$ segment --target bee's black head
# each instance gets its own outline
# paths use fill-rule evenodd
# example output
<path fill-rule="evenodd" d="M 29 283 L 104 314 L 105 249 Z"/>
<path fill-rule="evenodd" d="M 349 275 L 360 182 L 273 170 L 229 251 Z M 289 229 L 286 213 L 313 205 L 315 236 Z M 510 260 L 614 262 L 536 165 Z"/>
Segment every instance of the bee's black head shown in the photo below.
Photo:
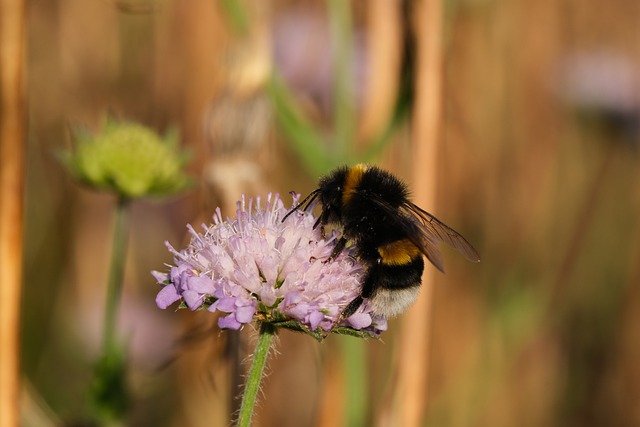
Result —
<path fill-rule="evenodd" d="M 320 180 L 318 190 L 323 212 L 321 224 L 334 223 L 340 223 L 342 212 L 344 186 L 348 171 L 347 167 L 337 169 Z"/>

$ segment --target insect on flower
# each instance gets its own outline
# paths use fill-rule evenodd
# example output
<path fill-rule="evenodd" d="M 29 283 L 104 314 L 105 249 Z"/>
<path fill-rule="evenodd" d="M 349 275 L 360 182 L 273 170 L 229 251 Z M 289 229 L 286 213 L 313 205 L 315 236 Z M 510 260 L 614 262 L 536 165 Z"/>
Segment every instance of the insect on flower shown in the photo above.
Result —
<path fill-rule="evenodd" d="M 343 234 L 338 241 L 328 260 L 337 259 L 349 242 L 357 257 L 366 267 L 359 293 L 347 306 L 341 314 L 347 319 L 360 308 L 366 299 L 372 308 L 374 313 L 388 318 L 395 316 L 406 310 L 417 298 L 424 266 L 423 255 L 439 270 L 444 272 L 442 256 L 439 247 L 440 243 L 445 243 L 458 251 L 469 261 L 479 262 L 479 255 L 465 238 L 433 216 L 410 201 L 408 187 L 398 178 L 375 166 L 360 164 L 351 167 L 341 167 L 320 179 L 318 187 L 288 213 L 282 221 L 306 203 L 305 212 L 314 199 L 319 198 L 322 211 L 314 225 L 314 229 L 320 225 L 322 231 L 327 224 L 341 225 Z"/>

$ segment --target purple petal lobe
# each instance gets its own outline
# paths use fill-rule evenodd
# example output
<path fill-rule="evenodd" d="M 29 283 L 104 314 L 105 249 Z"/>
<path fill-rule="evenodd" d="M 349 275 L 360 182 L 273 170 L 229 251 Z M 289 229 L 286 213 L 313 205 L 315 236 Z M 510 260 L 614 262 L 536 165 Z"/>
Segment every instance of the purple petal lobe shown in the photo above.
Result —
<path fill-rule="evenodd" d="M 372 321 L 370 314 L 366 313 L 356 313 L 348 318 L 347 321 L 354 329 L 362 329 L 366 328 L 371 325 Z"/>
<path fill-rule="evenodd" d="M 163 273 L 153 270 L 155 271 L 151 271 L 152 276 L 156 279 L 157 283 L 162 284 L 167 280 L 169 279 L 169 275 L 167 273 Z"/>
<path fill-rule="evenodd" d="M 201 294 L 213 294 L 214 290 L 215 290 L 213 281 L 207 277 L 201 276 L 193 276 L 188 278 L 188 288 Z"/>
<path fill-rule="evenodd" d="M 224 329 L 226 329 L 239 330 L 242 324 L 236 320 L 235 315 L 231 314 L 225 317 L 220 317 L 218 320 L 218 324 L 219 328 Z"/>
<path fill-rule="evenodd" d="M 255 313 L 255 309 L 254 306 L 242 306 L 244 307 L 239 307 L 236 311 L 235 316 L 238 322 L 243 323 L 250 323 L 253 319 Z"/>
<path fill-rule="evenodd" d="M 171 285 L 167 285 L 161 289 L 158 293 L 156 297 L 156 305 L 161 309 L 165 309 L 172 304 L 180 299 L 180 296 L 176 290 L 175 286 Z"/>
<path fill-rule="evenodd" d="M 324 318 L 324 314 L 318 311 L 313 311 L 308 317 L 309 326 L 311 330 L 316 330 L 320 324 L 320 323 Z"/>
<path fill-rule="evenodd" d="M 231 313 L 235 311 L 236 307 L 236 298 L 230 297 L 222 297 L 217 301 L 216 306 L 217 310 L 228 313 Z"/>
<path fill-rule="evenodd" d="M 202 305 L 203 300 L 201 296 L 198 292 L 190 290 L 186 290 L 181 294 L 184 300 L 190 310 L 194 311 Z"/>

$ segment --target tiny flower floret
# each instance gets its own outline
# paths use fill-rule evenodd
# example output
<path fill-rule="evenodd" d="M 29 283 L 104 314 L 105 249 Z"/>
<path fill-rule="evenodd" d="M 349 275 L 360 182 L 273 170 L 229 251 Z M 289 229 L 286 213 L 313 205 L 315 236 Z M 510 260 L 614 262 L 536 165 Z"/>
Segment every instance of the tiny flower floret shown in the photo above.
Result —
<path fill-rule="evenodd" d="M 187 225 L 192 240 L 185 249 L 178 251 L 171 244 L 165 243 L 175 258 L 168 273 L 151 272 L 158 282 L 163 285 L 156 298 L 157 306 L 163 310 L 178 300 L 191 310 L 204 309 L 223 314 L 218 320 L 218 326 L 223 329 L 237 329 L 255 320 L 287 323 L 293 321 L 311 331 L 329 331 L 337 326 L 377 333 L 386 329 L 386 319 L 373 315 L 366 303 L 348 319 L 341 319 L 340 313 L 359 293 L 363 272 L 362 267 L 348 247 L 334 260 L 327 262 L 337 241 L 337 231 L 323 240 L 320 231 L 313 228 L 317 218 L 311 212 L 299 212 L 281 221 L 288 211 L 279 197 L 269 194 L 265 205 L 261 206 L 261 199 L 242 199 L 237 205 L 236 218 L 223 219 L 219 208 L 215 211 L 212 225 L 204 225 L 202 234 Z"/>

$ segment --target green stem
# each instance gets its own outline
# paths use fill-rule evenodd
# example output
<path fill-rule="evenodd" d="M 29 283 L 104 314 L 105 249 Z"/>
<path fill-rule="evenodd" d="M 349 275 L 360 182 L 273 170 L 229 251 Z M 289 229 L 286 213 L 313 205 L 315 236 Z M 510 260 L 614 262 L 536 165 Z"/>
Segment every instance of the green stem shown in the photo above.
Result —
<path fill-rule="evenodd" d="M 260 385 L 273 336 L 275 335 L 275 329 L 271 324 L 261 323 L 258 339 L 253 357 L 253 360 L 248 375 L 242 399 L 237 425 L 237 427 L 248 427 L 250 426 L 257 395 Z"/>
<path fill-rule="evenodd" d="M 366 398 L 368 392 L 366 375 L 367 361 L 364 340 L 355 340 L 350 337 L 344 337 L 342 340 L 342 353 L 345 372 L 345 388 L 347 392 L 346 406 L 347 412 L 346 414 L 348 426 L 362 426 L 366 425 L 366 421 L 367 403 Z"/>
<path fill-rule="evenodd" d="M 116 345 L 116 326 L 119 304 L 122 288 L 128 231 L 127 223 L 128 203 L 127 199 L 120 197 L 117 204 L 111 262 L 105 310 L 105 316 L 103 333 L 102 350 L 104 355 L 110 354 Z"/>
<path fill-rule="evenodd" d="M 333 159 L 334 163 L 342 164 L 345 160 L 351 162 L 354 153 L 353 144 L 355 133 L 355 112 L 354 97 L 355 93 L 353 89 L 354 83 L 352 70 L 353 46 L 351 3 L 343 0 L 330 0 L 328 6 L 333 41 L 335 49 L 334 64 L 335 83 L 334 88 L 334 118 L 335 138 L 334 155 Z"/>

